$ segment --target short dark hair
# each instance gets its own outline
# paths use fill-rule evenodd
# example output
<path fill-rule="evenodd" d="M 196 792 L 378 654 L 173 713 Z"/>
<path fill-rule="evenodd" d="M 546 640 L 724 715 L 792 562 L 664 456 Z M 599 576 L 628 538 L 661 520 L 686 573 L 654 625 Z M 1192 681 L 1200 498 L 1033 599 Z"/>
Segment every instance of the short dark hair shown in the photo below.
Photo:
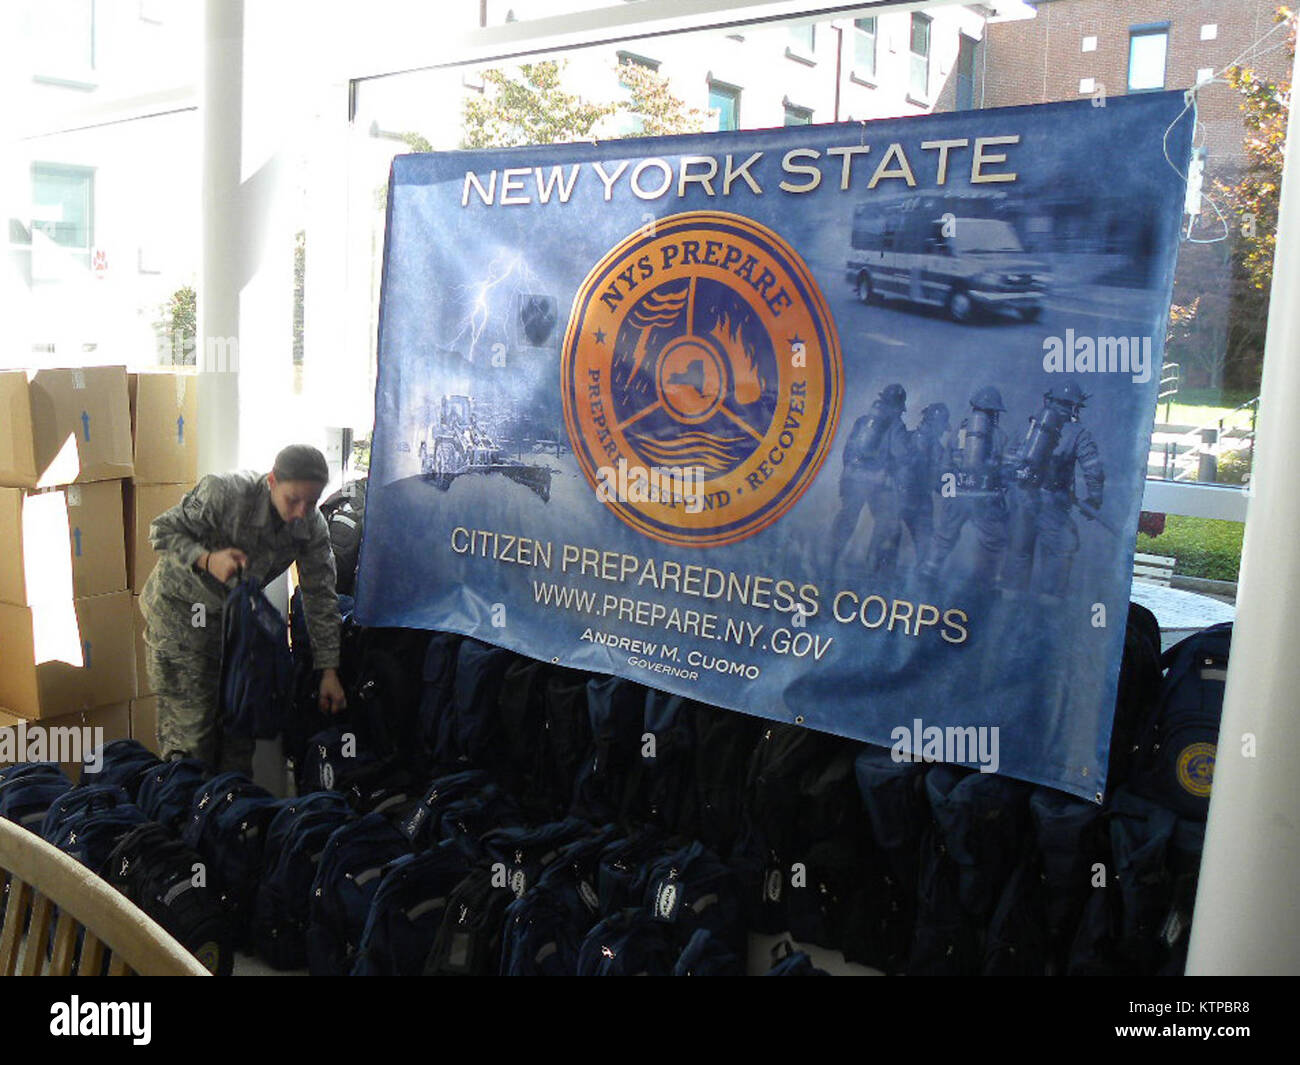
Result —
<path fill-rule="evenodd" d="M 308 445 L 296 444 L 284 448 L 277 454 L 272 471 L 277 482 L 298 481 L 307 481 L 326 484 L 331 480 L 328 465 L 323 454 L 317 449 Z"/>

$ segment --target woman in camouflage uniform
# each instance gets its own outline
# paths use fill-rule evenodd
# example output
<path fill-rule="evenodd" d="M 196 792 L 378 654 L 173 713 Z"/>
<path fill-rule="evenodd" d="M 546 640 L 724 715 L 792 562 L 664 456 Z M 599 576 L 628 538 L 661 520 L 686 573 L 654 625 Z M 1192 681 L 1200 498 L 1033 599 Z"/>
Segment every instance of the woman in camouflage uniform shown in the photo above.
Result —
<path fill-rule="evenodd" d="M 151 522 L 150 541 L 160 557 L 141 594 L 150 677 L 158 698 L 158 740 L 163 758 L 193 756 L 213 767 L 251 772 L 253 740 L 220 735 L 217 723 L 221 652 L 222 612 L 231 580 L 242 573 L 263 587 L 297 561 L 315 667 L 320 670 L 319 705 L 323 712 L 338 713 L 346 704 L 338 673 L 340 618 L 335 590 L 335 566 L 325 519 L 315 507 L 329 477 L 327 462 L 316 448 L 295 444 L 279 452 L 271 473 L 237 472 L 207 475 L 177 505 Z"/>

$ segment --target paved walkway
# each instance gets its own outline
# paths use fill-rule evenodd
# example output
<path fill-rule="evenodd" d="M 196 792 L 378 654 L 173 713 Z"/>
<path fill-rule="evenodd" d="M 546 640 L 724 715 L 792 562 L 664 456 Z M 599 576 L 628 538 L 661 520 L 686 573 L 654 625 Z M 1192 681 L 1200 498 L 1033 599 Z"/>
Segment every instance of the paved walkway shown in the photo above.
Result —
<path fill-rule="evenodd" d="M 1163 651 L 1183 638 L 1211 625 L 1235 619 L 1235 607 L 1211 596 L 1143 581 L 1133 581 L 1131 599 L 1151 610 L 1160 624 Z"/>

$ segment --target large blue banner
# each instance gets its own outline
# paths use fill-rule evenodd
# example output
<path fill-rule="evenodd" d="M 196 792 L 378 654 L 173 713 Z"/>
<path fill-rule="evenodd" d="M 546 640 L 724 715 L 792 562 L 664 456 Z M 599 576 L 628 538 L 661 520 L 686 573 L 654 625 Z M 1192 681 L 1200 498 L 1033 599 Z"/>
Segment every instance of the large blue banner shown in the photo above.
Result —
<path fill-rule="evenodd" d="M 850 124 L 562 146 L 404 156 L 393 162 L 381 311 L 376 419 L 357 610 L 363 623 L 457 631 L 548 661 L 614 674 L 717 705 L 890 746 L 901 756 L 945 758 L 1100 800 L 1183 205 L 1191 125 L 1181 94 L 1162 94 Z"/>

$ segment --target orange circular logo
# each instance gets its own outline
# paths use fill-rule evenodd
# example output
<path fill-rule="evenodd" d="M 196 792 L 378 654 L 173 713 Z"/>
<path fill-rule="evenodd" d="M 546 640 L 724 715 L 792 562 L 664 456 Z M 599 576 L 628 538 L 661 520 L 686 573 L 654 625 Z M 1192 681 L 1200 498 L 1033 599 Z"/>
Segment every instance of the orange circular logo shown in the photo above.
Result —
<path fill-rule="evenodd" d="M 664 218 L 625 238 L 592 269 L 576 294 L 565 337 L 561 367 L 564 413 L 570 441 L 586 478 L 622 521 L 658 541 L 689 546 L 715 546 L 739 541 L 768 526 L 792 506 L 816 476 L 836 432 L 842 399 L 842 357 L 835 328 L 821 292 L 800 256 L 773 231 L 743 216 L 699 210 Z"/>

